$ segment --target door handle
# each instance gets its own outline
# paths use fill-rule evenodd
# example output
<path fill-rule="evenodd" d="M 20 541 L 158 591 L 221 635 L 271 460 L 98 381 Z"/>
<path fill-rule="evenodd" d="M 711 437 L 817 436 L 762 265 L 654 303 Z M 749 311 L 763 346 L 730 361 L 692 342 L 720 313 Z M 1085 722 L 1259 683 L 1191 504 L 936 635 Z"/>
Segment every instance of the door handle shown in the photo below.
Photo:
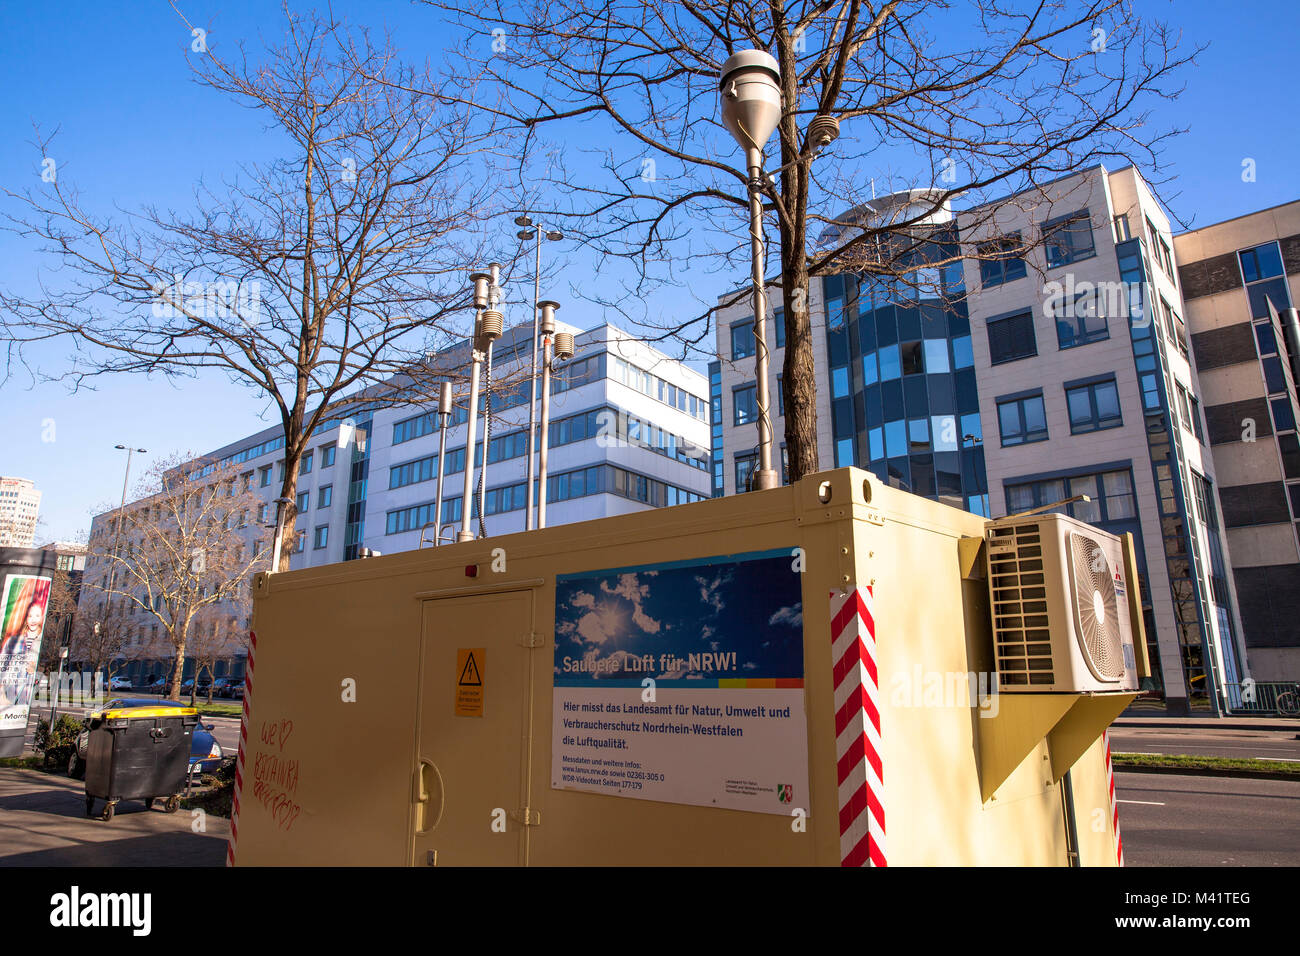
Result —
<path fill-rule="evenodd" d="M 444 804 L 444 789 L 442 776 L 436 765 L 426 758 L 420 758 L 416 776 L 416 788 L 417 816 L 416 835 L 425 835 L 436 827 L 441 820 Z"/>

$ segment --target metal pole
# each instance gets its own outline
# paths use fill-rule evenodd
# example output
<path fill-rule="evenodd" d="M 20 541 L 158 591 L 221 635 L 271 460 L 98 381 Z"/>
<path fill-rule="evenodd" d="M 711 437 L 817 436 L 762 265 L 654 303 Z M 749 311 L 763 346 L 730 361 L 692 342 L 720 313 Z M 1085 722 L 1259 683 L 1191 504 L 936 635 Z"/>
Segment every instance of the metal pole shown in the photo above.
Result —
<path fill-rule="evenodd" d="M 451 382 L 444 382 L 440 385 L 439 408 L 438 417 L 440 422 L 439 469 L 436 494 L 434 524 L 435 528 L 435 548 L 441 543 L 441 517 L 444 481 L 446 474 L 446 451 L 447 433 L 451 417 Z"/>
<path fill-rule="evenodd" d="M 60 647 L 58 676 L 52 690 L 52 695 L 50 723 L 51 730 L 54 727 L 64 665 L 64 661 L 68 655 L 68 651 L 66 647 Z"/>
<path fill-rule="evenodd" d="M 545 528 L 545 517 L 547 498 L 547 473 L 549 434 L 549 414 L 551 366 L 550 350 L 551 344 L 551 334 L 547 332 L 542 341 L 542 387 L 541 408 L 537 521 L 537 528 Z"/>
<path fill-rule="evenodd" d="M 757 490 L 776 488 L 779 482 L 772 464 L 772 443 L 773 431 L 770 417 L 768 376 L 769 358 L 766 336 L 766 299 L 763 270 L 764 253 L 761 194 L 759 190 L 762 162 L 762 154 L 760 149 L 748 149 L 746 153 L 750 180 L 749 189 L 753 294 L 756 379 L 756 394 L 759 440 L 759 462 L 753 477 L 753 487 Z"/>
<path fill-rule="evenodd" d="M 482 460 L 480 465 L 479 486 L 479 503 L 478 512 L 481 524 L 485 516 L 489 440 L 490 418 L 485 414 L 482 448 Z M 494 343 L 489 341 L 486 352 L 486 362 L 487 378 L 489 385 L 491 380 L 492 362 Z"/>
<path fill-rule="evenodd" d="M 278 572 L 283 541 L 282 511 L 285 498 L 279 497 L 275 499 L 276 509 L 276 528 L 273 540 L 273 544 L 270 567 L 267 574 Z"/>
<path fill-rule="evenodd" d="M 125 500 L 127 493 L 132 456 L 135 449 L 123 446 L 116 446 L 125 449 L 128 453 L 120 505 L 118 510 L 113 550 L 113 560 L 110 565 L 109 583 L 107 589 L 111 597 L 115 582 L 116 564 L 119 550 Z"/>
<path fill-rule="evenodd" d="M 540 265 L 542 234 L 542 228 L 539 222 L 535 227 L 536 233 L 536 251 L 534 313 L 530 381 L 530 395 L 527 449 L 526 531 L 532 529 L 535 494 L 534 482 L 535 476 L 535 452 L 538 357 L 540 282 Z"/>
<path fill-rule="evenodd" d="M 477 416 L 482 355 L 478 348 L 479 319 L 476 318 L 474 339 L 471 343 L 472 358 L 471 385 L 469 403 L 462 503 L 461 529 L 456 537 L 458 542 L 471 541 L 475 539 L 470 527 L 473 493 L 474 448 L 476 441 Z"/>

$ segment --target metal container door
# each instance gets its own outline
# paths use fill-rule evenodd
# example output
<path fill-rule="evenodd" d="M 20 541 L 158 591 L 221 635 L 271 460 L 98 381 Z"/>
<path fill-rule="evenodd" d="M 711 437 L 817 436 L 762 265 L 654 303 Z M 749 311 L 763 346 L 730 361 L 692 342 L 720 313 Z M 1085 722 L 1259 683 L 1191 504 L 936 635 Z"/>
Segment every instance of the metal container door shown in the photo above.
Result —
<path fill-rule="evenodd" d="M 418 865 L 518 865 L 527 863 L 528 796 L 532 732 L 531 692 L 533 592 L 517 591 L 424 601 L 416 766 L 413 771 L 413 864 Z"/>

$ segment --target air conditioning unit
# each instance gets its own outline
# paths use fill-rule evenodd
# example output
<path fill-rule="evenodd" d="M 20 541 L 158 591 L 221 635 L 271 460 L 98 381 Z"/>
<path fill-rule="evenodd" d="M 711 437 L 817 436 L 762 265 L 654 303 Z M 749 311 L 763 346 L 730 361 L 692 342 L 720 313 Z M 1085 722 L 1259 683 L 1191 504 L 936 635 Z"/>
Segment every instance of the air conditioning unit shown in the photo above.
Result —
<path fill-rule="evenodd" d="M 1053 513 L 992 520 L 986 527 L 994 648 L 999 687 L 1001 692 L 1060 693 L 1096 693 L 1134 691 L 1138 686 L 1122 544 L 1117 537 L 1068 516 Z"/>

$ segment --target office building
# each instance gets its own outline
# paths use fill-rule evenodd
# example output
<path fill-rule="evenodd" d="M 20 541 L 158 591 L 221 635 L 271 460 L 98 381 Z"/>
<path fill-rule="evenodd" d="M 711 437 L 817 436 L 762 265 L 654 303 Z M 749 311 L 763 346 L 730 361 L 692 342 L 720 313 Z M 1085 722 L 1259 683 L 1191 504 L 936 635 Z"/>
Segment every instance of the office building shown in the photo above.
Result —
<path fill-rule="evenodd" d="M 546 523 L 551 526 L 699 500 L 709 495 L 708 379 L 611 324 L 584 331 L 558 323 L 558 330 L 575 333 L 575 355 L 556 369 L 551 388 Z M 291 564 L 292 570 L 359 558 L 363 549 L 384 554 L 433 546 L 440 531 L 443 544 L 454 540 L 461 527 L 468 416 L 463 395 L 448 432 L 445 463 L 438 460 L 441 434 L 436 405 L 368 407 L 362 402 L 316 430 L 302 462 L 296 491 L 298 512 Z M 482 525 L 488 538 L 525 530 L 527 435 L 531 323 L 508 329 L 493 348 L 493 378 Z M 262 501 L 255 525 L 271 526 L 283 475 L 283 436 L 280 428 L 268 428 L 205 455 L 207 461 L 234 464 Z M 472 533 L 479 534 L 478 481 L 485 422 L 480 414 L 476 438 Z M 470 353 L 465 343 L 438 354 L 432 361 L 462 374 Z M 115 510 L 95 517 L 90 534 L 111 540 Z M 164 670 L 162 662 L 150 658 L 128 664 L 129 675 Z M 434 517 L 437 486 L 445 475 L 440 521 Z M 241 674 L 242 661 L 231 661 L 228 673 Z"/>
<path fill-rule="evenodd" d="M 34 482 L 24 478 L 0 476 L 0 547 L 30 548 L 33 544 L 42 493 L 35 488 Z"/>
<path fill-rule="evenodd" d="M 1219 496 L 1236 582 L 1236 590 L 1251 673 L 1257 681 L 1295 681 L 1300 675 L 1300 446 L 1297 436 L 1297 381 L 1300 377 L 1300 330 L 1294 306 L 1300 301 L 1300 203 L 1296 201 L 1182 233 L 1173 239 L 1206 418 L 1206 430 L 1219 478 Z"/>
<path fill-rule="evenodd" d="M 922 269 L 918 282 L 883 281 L 866 273 L 815 278 L 809 295 L 818 378 L 818 450 L 824 466 L 856 465 L 875 471 L 883 481 L 978 513 L 1001 516 L 1088 496 L 1054 508 L 1116 533 L 1134 533 L 1155 679 L 1173 714 L 1229 699 L 1248 671 L 1230 561 L 1185 322 L 1168 218 L 1138 172 L 1093 167 L 998 202 L 954 212 L 942 207 L 907 234 Z M 743 491 L 756 438 L 748 396 L 754 373 L 746 334 L 752 320 L 746 302 L 722 310 L 718 325 L 719 359 L 712 367 L 714 494 Z M 927 190 L 914 190 L 873 201 L 870 211 L 898 222 L 936 204 Z M 773 396 L 780 396 L 781 339 L 773 350 Z M 960 268 L 942 264 L 956 247 L 963 257 Z M 778 401 L 774 403 L 777 442 L 784 431 Z"/>
<path fill-rule="evenodd" d="M 909 230 L 893 249 L 881 249 L 878 256 L 904 269 L 916 268 L 918 278 L 902 279 L 844 272 L 811 280 L 809 298 L 815 366 L 823 385 L 817 393 L 818 458 L 824 468 L 854 465 L 874 471 L 884 483 L 975 513 L 988 515 L 987 483 L 971 341 L 960 265 L 926 267 L 957 255 L 956 225 L 950 208 L 944 207 Z M 718 360 L 712 364 L 714 495 L 746 491 L 757 460 L 753 312 L 749 297 L 718 312 Z M 772 351 L 770 392 L 774 427 L 774 463 L 787 479 L 782 365 L 784 358 L 784 313 L 774 288 L 769 347 Z M 928 190 L 915 190 L 879 198 L 840 217 L 841 221 L 913 219 L 932 202 Z"/>

